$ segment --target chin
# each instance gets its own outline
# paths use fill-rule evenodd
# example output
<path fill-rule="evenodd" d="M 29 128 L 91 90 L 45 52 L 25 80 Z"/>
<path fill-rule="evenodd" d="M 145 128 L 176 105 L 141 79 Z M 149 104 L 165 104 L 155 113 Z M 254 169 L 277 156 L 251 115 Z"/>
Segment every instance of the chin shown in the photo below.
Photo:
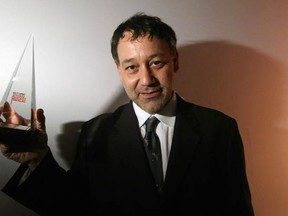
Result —
<path fill-rule="evenodd" d="M 160 109 L 159 105 L 150 105 L 152 106 L 147 106 L 149 107 L 145 106 L 141 108 L 143 109 L 150 114 L 154 114 L 158 112 L 159 110 L 160 112 L 161 107 Z"/>
<path fill-rule="evenodd" d="M 139 101 L 135 103 L 145 111 L 149 113 L 150 114 L 154 114 L 160 111 L 163 107 L 163 105 L 164 105 L 162 100 L 159 100 L 159 98 L 154 98 L 156 99 L 153 99 L 149 101 L 139 103 Z"/>

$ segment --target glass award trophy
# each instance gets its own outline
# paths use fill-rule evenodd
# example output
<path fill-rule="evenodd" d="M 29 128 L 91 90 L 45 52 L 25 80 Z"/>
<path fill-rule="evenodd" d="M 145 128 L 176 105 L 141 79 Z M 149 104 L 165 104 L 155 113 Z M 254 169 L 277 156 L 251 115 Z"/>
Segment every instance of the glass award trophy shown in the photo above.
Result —
<path fill-rule="evenodd" d="M 32 146 L 31 140 L 34 130 L 32 122 L 32 116 L 36 106 L 35 103 L 35 84 L 34 51 L 34 37 L 31 35 L 27 42 L 23 52 L 12 76 L 7 88 L 4 94 L 0 104 L 3 110 L 0 117 L 0 143 L 4 143 L 9 148 L 14 151 L 24 151 L 28 149 Z"/>

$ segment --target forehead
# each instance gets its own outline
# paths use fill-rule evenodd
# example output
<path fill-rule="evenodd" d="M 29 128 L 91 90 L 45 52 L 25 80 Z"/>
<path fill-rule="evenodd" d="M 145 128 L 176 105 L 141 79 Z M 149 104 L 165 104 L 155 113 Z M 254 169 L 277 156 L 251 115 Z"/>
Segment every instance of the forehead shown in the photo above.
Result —
<path fill-rule="evenodd" d="M 148 34 L 144 34 L 137 37 L 136 37 L 130 32 L 125 32 L 122 38 L 120 38 L 118 45 L 119 47 L 119 44 L 128 43 L 134 44 L 141 43 L 159 43 L 166 44 L 166 40 L 164 39 L 162 39 L 156 36 L 152 36 Z"/>
<path fill-rule="evenodd" d="M 137 38 L 133 38 L 133 34 L 129 32 L 125 32 L 127 33 L 124 33 L 123 38 L 120 39 L 118 45 L 117 50 L 119 57 L 120 62 L 122 58 L 131 55 L 131 57 L 139 55 L 150 55 L 154 52 L 170 53 L 169 47 L 167 43 L 164 39 L 160 39 L 157 37 L 151 37 L 148 35 L 142 35 Z"/>

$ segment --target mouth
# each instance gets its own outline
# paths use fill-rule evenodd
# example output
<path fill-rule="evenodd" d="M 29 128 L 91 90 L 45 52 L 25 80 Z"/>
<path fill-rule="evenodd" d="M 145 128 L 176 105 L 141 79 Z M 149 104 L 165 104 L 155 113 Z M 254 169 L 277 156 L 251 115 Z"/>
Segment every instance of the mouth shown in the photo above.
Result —
<path fill-rule="evenodd" d="M 158 90 L 143 92 L 141 92 L 140 95 L 145 99 L 151 99 L 157 97 L 161 94 L 162 91 L 160 89 Z"/>

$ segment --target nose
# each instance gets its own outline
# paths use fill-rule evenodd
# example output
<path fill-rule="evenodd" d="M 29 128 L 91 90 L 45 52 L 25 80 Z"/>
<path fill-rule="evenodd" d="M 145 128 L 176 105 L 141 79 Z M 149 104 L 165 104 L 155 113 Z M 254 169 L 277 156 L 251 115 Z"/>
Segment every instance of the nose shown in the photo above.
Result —
<path fill-rule="evenodd" d="M 153 73 L 152 72 L 149 67 L 145 66 L 144 65 L 141 69 L 140 81 L 143 86 L 148 86 L 154 83 L 155 82 L 155 78 Z"/>

